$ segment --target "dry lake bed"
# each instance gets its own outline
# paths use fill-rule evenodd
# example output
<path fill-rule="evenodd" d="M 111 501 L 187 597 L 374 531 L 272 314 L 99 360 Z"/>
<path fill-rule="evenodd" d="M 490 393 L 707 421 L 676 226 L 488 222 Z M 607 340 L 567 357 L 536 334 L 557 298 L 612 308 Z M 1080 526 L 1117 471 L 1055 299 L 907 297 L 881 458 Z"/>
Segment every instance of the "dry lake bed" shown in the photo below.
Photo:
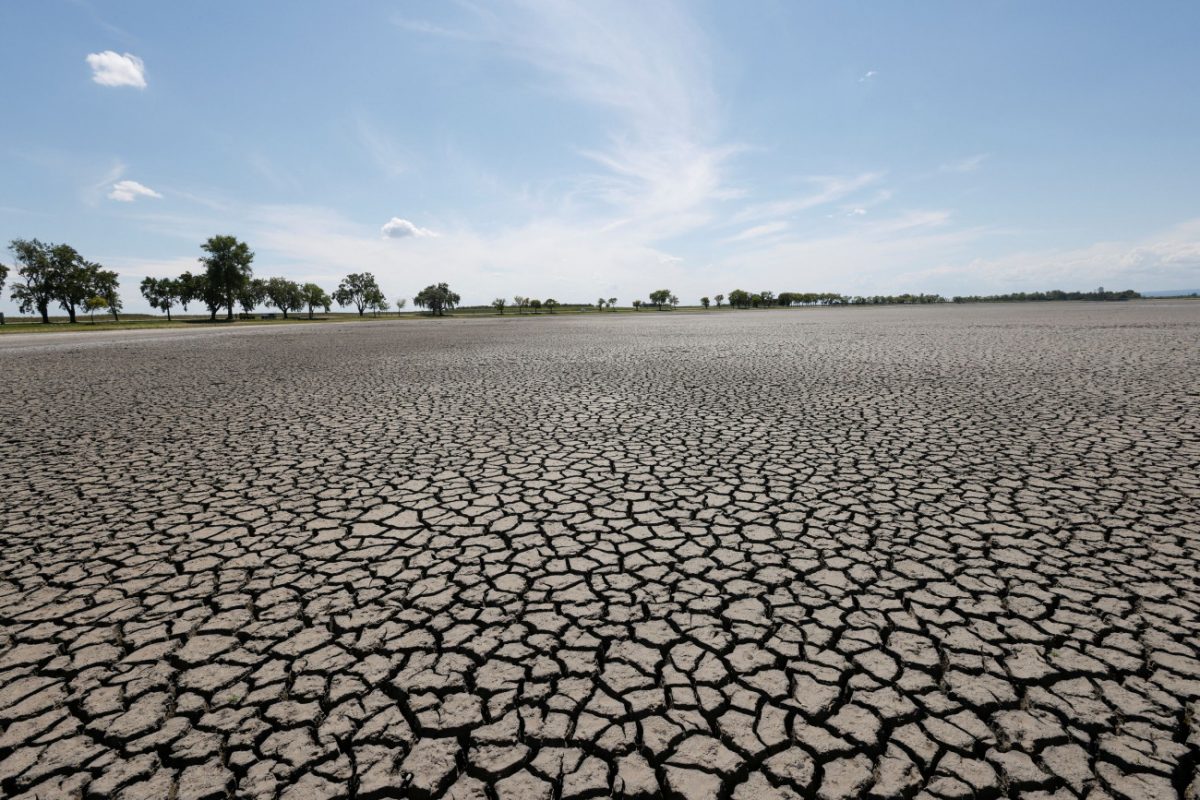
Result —
<path fill-rule="evenodd" d="M 535 319 L 447 320 L 0 338 L 0 796 L 12 798 L 568 798 L 617 796 L 756 799 L 880 797 L 1197 798 L 1200 783 L 1200 302 L 1166 301 L 696 313 L 588 314 Z"/>

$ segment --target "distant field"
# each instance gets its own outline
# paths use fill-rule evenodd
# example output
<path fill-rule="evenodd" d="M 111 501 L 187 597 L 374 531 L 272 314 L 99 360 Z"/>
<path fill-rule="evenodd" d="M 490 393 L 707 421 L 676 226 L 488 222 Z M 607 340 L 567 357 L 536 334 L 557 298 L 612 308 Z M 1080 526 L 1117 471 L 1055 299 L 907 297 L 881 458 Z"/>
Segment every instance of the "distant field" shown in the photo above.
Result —
<path fill-rule="evenodd" d="M 82 314 L 73 326 L 65 316 L 51 316 L 51 324 L 43 324 L 38 317 L 7 317 L 5 325 L 0 325 L 0 335 L 20 333 L 76 333 L 160 328 L 185 328 L 202 329 L 229 326 L 274 325 L 314 322 L 407 321 L 431 318 L 429 313 L 405 309 L 402 313 L 393 312 L 361 315 L 351 312 L 316 313 L 311 321 L 304 313 L 284 319 L 277 313 L 274 318 L 263 318 L 263 312 L 256 312 L 248 319 L 235 319 L 231 324 L 221 316 L 214 322 L 206 315 L 173 315 L 170 322 L 163 316 L 140 314 L 122 314 L 119 322 L 113 322 L 107 314 L 92 321 Z M 877 305 L 843 306 L 803 306 L 736 309 L 728 306 L 704 308 L 698 305 L 664 309 L 623 307 L 598 311 L 594 306 L 580 305 L 559 306 L 554 312 L 528 310 L 522 313 L 509 308 L 501 315 L 489 306 L 462 307 L 446 313 L 445 318 L 475 318 L 479 317 L 512 318 L 551 318 L 565 315 L 658 314 L 684 313 L 721 314 L 745 312 L 762 313 L 829 311 L 836 309 L 851 311 L 901 307 Z M 1172 301 L 1200 303 L 1196 298 L 1168 294 L 1155 294 L 1142 301 L 1124 301 L 1128 303 Z M 993 305 L 988 303 L 972 303 L 973 306 Z M 1048 305 L 1048 303 L 1028 303 L 1022 305 Z M 995 305 L 1015 305 L 1009 303 Z"/>

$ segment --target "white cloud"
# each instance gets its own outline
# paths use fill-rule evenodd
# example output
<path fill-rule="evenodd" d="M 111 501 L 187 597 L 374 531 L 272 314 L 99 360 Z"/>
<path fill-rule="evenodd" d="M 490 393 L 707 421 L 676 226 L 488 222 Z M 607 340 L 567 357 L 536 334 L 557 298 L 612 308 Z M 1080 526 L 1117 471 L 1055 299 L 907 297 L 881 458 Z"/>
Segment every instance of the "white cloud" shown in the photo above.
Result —
<path fill-rule="evenodd" d="M 1200 274 L 1200 219 L 1193 219 L 1134 241 L 1105 241 L 1076 247 L 1017 252 L 992 257 L 942 261 L 939 266 L 913 271 L 902 277 L 912 281 L 941 286 L 946 292 L 975 293 L 1094 288 L 1102 284 L 1109 289 L 1155 290 L 1162 288 L 1189 288 L 1195 285 Z"/>
<path fill-rule="evenodd" d="M 382 226 L 381 233 L 384 238 L 435 237 L 439 235 L 433 231 L 420 227 L 405 219 L 394 217 Z"/>
<path fill-rule="evenodd" d="M 407 159 L 394 141 L 374 126 L 364 117 L 360 116 L 358 120 L 358 135 L 361 142 L 371 157 L 384 173 L 392 177 L 398 176 L 407 171 Z"/>
<path fill-rule="evenodd" d="M 778 233 L 788 228 L 788 223 L 781 221 L 776 221 L 751 227 L 723 240 L 726 242 L 735 242 L 755 239 L 773 234 Z"/>
<path fill-rule="evenodd" d="M 136 181 L 130 180 L 123 180 L 114 184 L 108 195 L 110 199 L 122 202 L 132 202 L 139 197 L 163 198 L 161 194 Z"/>
<path fill-rule="evenodd" d="M 990 154 L 983 153 L 949 162 L 944 163 L 939 166 L 939 171 L 946 172 L 966 173 L 976 171 L 984 161 L 990 157 Z"/>
<path fill-rule="evenodd" d="M 858 82 L 862 83 L 871 80 L 879 74 L 876 70 L 869 70 L 858 79 Z"/>
<path fill-rule="evenodd" d="M 676 2 L 573 4 L 549 0 L 528 0 L 498 15 L 485 5 L 471 5 L 475 26 L 466 35 L 492 46 L 501 54 L 531 65 L 540 72 L 540 88 L 569 102 L 591 107 L 602 115 L 603 142 L 581 142 L 577 150 L 591 165 L 556 185 L 566 190 L 558 210 L 565 222 L 597 231 L 621 228 L 623 234 L 647 242 L 665 239 L 707 225 L 715 215 L 714 205 L 736 195 L 725 183 L 725 168 L 730 157 L 741 149 L 737 144 L 717 141 L 719 109 L 709 56 L 710 44 L 684 4 Z M 421 30 L 423 26 L 405 25 L 410 30 Z"/>
<path fill-rule="evenodd" d="M 129 53 L 119 54 L 113 51 L 104 51 L 99 53 L 90 54 L 85 58 L 93 72 L 92 78 L 95 83 L 111 87 L 130 86 L 141 89 L 146 87 L 144 63 L 140 58 Z"/>
<path fill-rule="evenodd" d="M 730 218 L 731 224 L 739 224 L 758 219 L 786 216 L 831 203 L 849 196 L 868 186 L 878 183 L 884 177 L 882 172 L 865 172 L 856 175 L 848 176 L 814 176 L 806 178 L 805 182 L 814 185 L 815 190 L 807 194 L 796 197 L 748 206 Z M 890 194 L 881 197 L 886 200 Z"/>

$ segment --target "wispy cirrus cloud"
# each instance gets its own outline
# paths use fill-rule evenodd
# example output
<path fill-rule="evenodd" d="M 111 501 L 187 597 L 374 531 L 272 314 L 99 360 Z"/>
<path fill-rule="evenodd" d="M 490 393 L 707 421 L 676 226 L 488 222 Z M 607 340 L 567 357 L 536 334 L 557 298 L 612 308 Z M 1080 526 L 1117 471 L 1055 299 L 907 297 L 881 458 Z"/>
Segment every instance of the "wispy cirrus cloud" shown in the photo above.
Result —
<path fill-rule="evenodd" d="M 967 157 L 942 163 L 939 167 L 939 171 L 944 172 L 962 173 L 975 172 L 991 155 L 987 153 L 981 153 Z"/>
<path fill-rule="evenodd" d="M 390 136 L 386 134 L 364 116 L 360 115 L 357 120 L 357 134 L 360 142 L 379 169 L 386 175 L 392 177 L 400 176 L 407 171 L 409 158 Z"/>
<path fill-rule="evenodd" d="M 559 208 L 570 209 L 559 222 L 646 238 L 667 238 L 707 224 L 714 206 L 736 194 L 726 183 L 726 164 L 741 146 L 717 138 L 718 103 L 713 83 L 709 40 L 683 5 L 675 2 L 571 4 L 547 0 L 530 0 L 506 7 L 503 14 L 488 6 L 472 6 L 471 27 L 452 30 L 418 20 L 398 20 L 406 30 L 431 35 L 468 38 L 494 50 L 495 54 L 533 66 L 540 77 L 536 86 L 556 99 L 596 110 L 602 117 L 600 142 L 575 142 L 574 152 L 583 158 L 574 174 L 560 181 L 568 196 Z"/>
<path fill-rule="evenodd" d="M 752 239 L 756 239 L 782 232 L 788 228 L 788 223 L 781 221 L 776 221 L 751 227 L 721 241 L 728 243 L 744 241 Z"/>
<path fill-rule="evenodd" d="M 110 50 L 87 55 L 86 60 L 92 71 L 92 81 L 100 85 L 111 87 L 129 86 L 140 89 L 146 88 L 145 67 L 141 58 L 129 53 L 119 54 L 114 51 Z"/>
<path fill-rule="evenodd" d="M 730 224 L 742 224 L 751 220 L 787 216 L 834 203 L 847 198 L 865 188 L 877 185 L 885 177 L 883 172 L 864 172 L 847 176 L 808 176 L 802 181 L 810 187 L 809 191 L 793 196 L 761 203 L 747 205 L 730 217 Z"/>

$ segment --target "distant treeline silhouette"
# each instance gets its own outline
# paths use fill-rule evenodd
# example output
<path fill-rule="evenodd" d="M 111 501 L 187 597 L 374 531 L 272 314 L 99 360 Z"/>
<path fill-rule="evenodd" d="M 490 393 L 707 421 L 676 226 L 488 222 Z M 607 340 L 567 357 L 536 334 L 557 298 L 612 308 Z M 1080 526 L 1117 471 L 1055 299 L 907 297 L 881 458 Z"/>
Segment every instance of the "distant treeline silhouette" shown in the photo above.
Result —
<path fill-rule="evenodd" d="M 318 308 L 328 312 L 334 303 L 355 308 L 359 316 L 404 310 L 408 299 L 400 296 L 388 301 L 371 272 L 347 274 L 332 293 L 313 283 L 301 284 L 283 277 L 256 278 L 252 268 L 254 251 L 233 236 L 213 236 L 200 246 L 205 254 L 197 260 L 202 269 L 172 278 L 145 277 L 139 288 L 148 305 L 170 317 L 175 306 L 187 311 L 189 303 L 202 304 L 213 321 L 223 309 L 227 320 L 234 319 L 236 308 L 245 316 L 261 305 L 278 308 L 286 319 L 290 312 L 306 311 L 311 319 Z M 16 239 L 9 244 L 15 258 L 16 281 L 11 285 L 11 297 L 25 314 L 36 313 L 48 324 L 50 303 L 57 303 L 75 323 L 78 311 L 107 310 L 117 320 L 122 306 L 116 273 L 85 259 L 70 246 Z M 955 296 L 950 300 L 938 294 L 858 295 L 811 292 L 750 292 L 740 289 L 699 299 L 702 307 L 729 305 L 739 309 L 800 306 L 941 304 L 948 303 L 1065 301 L 1121 301 L 1143 297 L 1134 290 L 1108 291 L 1101 287 L 1094 291 L 1069 291 L 1026 292 L 981 296 Z M 561 304 L 557 300 L 515 296 L 511 304 L 504 298 L 496 298 L 488 306 L 501 315 L 508 306 L 523 314 L 527 309 L 535 313 L 569 307 L 617 310 L 618 298 L 600 298 L 595 303 Z M 442 282 L 429 285 L 412 298 L 414 305 L 437 317 L 460 306 L 461 297 Z M 630 303 L 635 311 L 653 307 L 660 311 L 678 308 L 681 299 L 667 288 L 650 292 L 648 302 L 637 298 Z M 9 267 L 0 263 L 0 290 L 8 277 Z"/>
<path fill-rule="evenodd" d="M 1122 301 L 1142 298 L 1141 294 L 1134 290 L 1106 291 L 1102 286 L 1096 290 L 1088 292 L 1054 290 L 1043 292 L 1021 292 L 997 295 L 977 296 L 955 296 L 952 302 L 959 303 L 988 302 L 1028 302 L 1051 301 Z"/>

